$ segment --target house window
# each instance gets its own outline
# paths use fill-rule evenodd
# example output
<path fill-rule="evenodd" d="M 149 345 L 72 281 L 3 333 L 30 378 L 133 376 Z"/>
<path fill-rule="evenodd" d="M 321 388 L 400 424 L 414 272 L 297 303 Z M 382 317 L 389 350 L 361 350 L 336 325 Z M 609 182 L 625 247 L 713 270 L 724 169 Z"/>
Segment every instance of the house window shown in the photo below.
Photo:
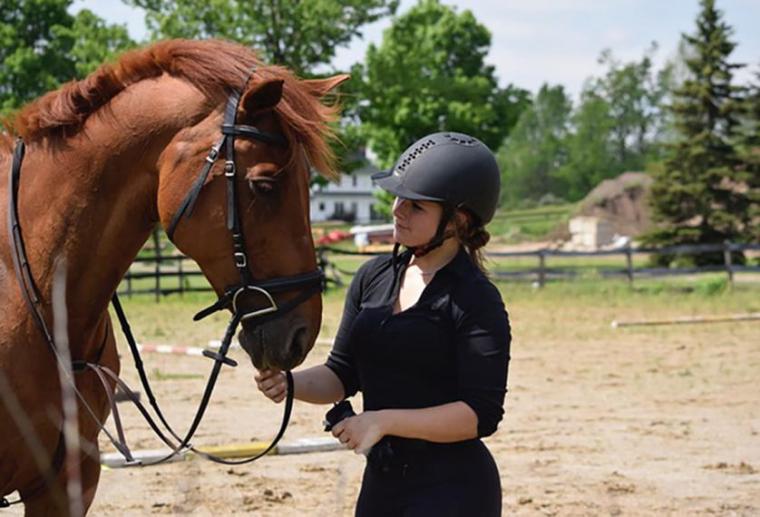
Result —
<path fill-rule="evenodd" d="M 340 217 L 344 215 L 344 207 L 343 202 L 336 202 L 334 208 L 334 217 Z"/>
<path fill-rule="evenodd" d="M 352 185 L 353 187 L 357 187 L 357 181 L 358 179 L 356 175 L 352 175 Z"/>
<path fill-rule="evenodd" d="M 320 212 L 324 212 L 325 208 L 325 204 L 324 202 L 320 202 L 318 206 L 318 208 Z"/>
<path fill-rule="evenodd" d="M 382 215 L 378 213 L 375 207 L 375 203 L 371 203 L 369 207 L 370 216 L 370 220 L 375 221 L 383 219 Z"/>

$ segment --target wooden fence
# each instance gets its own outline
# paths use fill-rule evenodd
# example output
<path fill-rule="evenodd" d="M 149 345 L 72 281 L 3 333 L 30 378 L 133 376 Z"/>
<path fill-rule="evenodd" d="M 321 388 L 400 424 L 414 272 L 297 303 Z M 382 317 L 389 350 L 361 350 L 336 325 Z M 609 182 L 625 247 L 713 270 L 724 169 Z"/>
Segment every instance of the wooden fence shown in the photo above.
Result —
<path fill-rule="evenodd" d="M 549 281 L 573 279 L 584 275 L 590 270 L 600 278 L 626 278 L 632 285 L 635 279 L 716 272 L 724 272 L 732 285 L 736 274 L 760 271 L 760 266 L 735 264 L 735 254 L 751 251 L 760 251 L 760 244 L 738 244 L 726 242 L 721 244 L 677 246 L 662 248 L 637 248 L 629 247 L 612 250 L 580 252 L 547 249 L 519 252 L 489 252 L 485 255 L 495 266 L 491 274 L 496 278 L 533 281 L 537 287 L 542 287 Z M 156 234 L 153 239 L 153 255 L 145 255 L 151 248 L 146 248 L 133 264 L 121 283 L 118 291 L 119 295 L 153 294 L 158 301 L 162 295 L 212 290 L 194 261 L 175 251 L 166 251 L 170 247 Z M 724 263 L 698 267 L 634 267 L 634 257 L 639 256 L 666 255 L 675 256 L 694 256 L 709 253 L 722 253 Z M 316 250 L 319 264 L 325 272 L 330 283 L 341 284 L 356 271 L 338 265 L 336 258 L 340 256 L 373 256 L 381 253 L 358 252 L 334 247 L 321 247 Z M 563 259 L 584 257 L 593 258 L 620 256 L 619 265 L 591 265 L 556 267 L 550 263 Z M 510 261 L 526 257 L 536 259 L 535 267 L 510 267 Z"/>
<path fill-rule="evenodd" d="M 528 252 L 494 252 L 486 254 L 490 258 L 536 257 L 538 262 L 537 267 L 526 271 L 516 271 L 512 272 L 498 271 L 495 276 L 505 278 L 522 278 L 533 279 L 539 287 L 543 287 L 548 279 L 564 279 L 578 276 L 578 272 L 571 269 L 551 268 L 548 264 L 549 259 L 567 257 L 599 257 L 620 256 L 625 265 L 618 268 L 598 269 L 600 277 L 624 277 L 631 283 L 637 278 L 672 276 L 724 271 L 727 275 L 729 284 L 733 284 L 735 274 L 747 272 L 760 272 L 760 266 L 742 265 L 734 264 L 734 254 L 760 250 L 760 244 L 738 244 L 727 242 L 722 244 L 687 245 L 657 248 L 638 248 L 628 247 L 611 250 L 591 251 L 567 251 L 546 249 Z M 708 254 L 722 253 L 723 264 L 706 265 L 697 267 L 634 267 L 634 256 L 638 255 L 650 257 L 654 255 L 685 256 L 694 256 Z"/>
<path fill-rule="evenodd" d="M 735 275 L 741 273 L 760 272 L 760 266 L 736 264 L 734 258 L 736 254 L 751 251 L 760 251 L 760 244 L 739 244 L 727 242 L 720 244 L 696 245 L 686 245 L 660 248 L 628 247 L 611 250 L 591 251 L 568 251 L 549 249 L 513 252 L 486 252 L 486 258 L 496 265 L 491 274 L 497 278 L 534 281 L 537 287 L 542 287 L 550 280 L 565 280 L 583 276 L 590 268 L 601 278 L 625 278 L 632 284 L 636 278 L 646 278 L 695 274 L 714 272 L 726 272 L 729 284 L 733 284 Z M 678 257 L 708 254 L 722 254 L 723 263 L 696 267 L 634 267 L 634 256 L 668 255 Z M 620 265 L 611 267 L 589 266 L 552 267 L 549 262 L 558 259 L 589 257 L 593 258 L 621 256 Z M 322 257 L 328 254 L 343 255 L 374 255 L 378 253 L 362 253 L 331 247 L 320 249 Z M 536 258 L 536 266 L 509 269 L 509 259 L 527 258 Z M 340 275 L 350 275 L 354 272 L 339 267 L 326 257 L 323 261 L 327 266 L 326 272 L 334 272 Z"/>

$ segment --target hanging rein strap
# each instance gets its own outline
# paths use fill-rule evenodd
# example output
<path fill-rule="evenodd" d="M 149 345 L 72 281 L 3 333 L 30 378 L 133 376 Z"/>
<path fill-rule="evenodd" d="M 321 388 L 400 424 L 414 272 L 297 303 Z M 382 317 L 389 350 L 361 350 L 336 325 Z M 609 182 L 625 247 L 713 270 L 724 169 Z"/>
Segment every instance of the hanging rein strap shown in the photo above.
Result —
<path fill-rule="evenodd" d="M 42 314 L 42 308 L 38 289 L 31 273 L 19 222 L 17 204 L 21 167 L 25 153 L 25 144 L 19 137 L 15 146 L 9 179 L 9 192 L 8 225 L 12 250 L 11 254 L 17 279 L 20 284 L 22 294 L 36 325 L 42 334 L 46 343 L 53 353 L 57 353 L 51 333 Z"/>
<path fill-rule="evenodd" d="M 22 163 L 25 155 L 25 143 L 19 138 L 16 142 L 9 177 L 8 227 L 12 258 L 17 279 L 22 295 L 35 323 L 51 353 L 59 363 L 63 362 L 55 343 L 54 337 L 45 320 L 39 289 L 34 281 L 25 247 L 18 215 L 18 196 Z M 66 377 L 77 397 L 86 411 L 118 450 L 124 455 L 128 462 L 134 460 L 124 440 L 115 438 L 104 426 L 93 409 L 79 390 L 73 377 Z M 62 469 L 64 454 L 58 452 L 63 442 L 61 433 L 59 443 L 50 465 L 50 472 L 54 476 Z M 70 365 L 72 373 L 81 373 L 92 364 L 82 360 L 73 360 Z M 0 508 L 24 502 L 23 497 L 12 502 L 3 497 L 0 500 Z M 46 475 L 29 494 L 33 494 L 45 487 L 49 476 Z M 105 347 L 105 340 L 98 353 L 95 361 L 99 361 Z M 120 439 L 124 435 L 119 427 Z"/>

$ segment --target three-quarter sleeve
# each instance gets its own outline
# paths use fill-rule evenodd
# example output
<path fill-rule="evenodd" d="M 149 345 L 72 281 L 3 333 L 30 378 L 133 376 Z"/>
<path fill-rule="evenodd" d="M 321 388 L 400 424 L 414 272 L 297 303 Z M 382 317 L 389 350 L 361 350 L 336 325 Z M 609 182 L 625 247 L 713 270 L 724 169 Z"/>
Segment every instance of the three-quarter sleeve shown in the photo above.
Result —
<path fill-rule="evenodd" d="M 360 312 L 363 277 L 366 271 L 366 262 L 354 277 L 349 287 L 340 324 L 330 353 L 325 364 L 329 368 L 335 373 L 342 383 L 344 388 L 344 397 L 349 397 L 357 393 L 359 389 L 359 381 L 354 357 L 352 353 L 350 339 L 351 330 L 356 316 Z"/>
<path fill-rule="evenodd" d="M 476 414 L 478 419 L 477 431 L 480 438 L 494 433 L 504 414 L 503 408 L 506 391 L 508 366 L 510 355 L 511 332 L 507 313 L 497 289 L 489 282 L 483 296 L 462 308 L 457 322 L 456 343 L 458 386 L 460 399 L 470 406 Z"/>

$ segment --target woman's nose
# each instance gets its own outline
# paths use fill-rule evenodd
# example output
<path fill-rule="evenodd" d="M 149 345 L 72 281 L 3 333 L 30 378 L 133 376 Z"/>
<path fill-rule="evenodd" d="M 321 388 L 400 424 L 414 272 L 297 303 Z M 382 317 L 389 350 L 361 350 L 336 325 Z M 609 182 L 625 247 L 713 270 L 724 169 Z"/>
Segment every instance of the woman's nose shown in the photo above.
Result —
<path fill-rule="evenodd" d="M 405 199 L 397 198 L 394 202 L 392 212 L 394 216 L 399 217 L 404 217 L 408 214 L 409 201 Z"/>

